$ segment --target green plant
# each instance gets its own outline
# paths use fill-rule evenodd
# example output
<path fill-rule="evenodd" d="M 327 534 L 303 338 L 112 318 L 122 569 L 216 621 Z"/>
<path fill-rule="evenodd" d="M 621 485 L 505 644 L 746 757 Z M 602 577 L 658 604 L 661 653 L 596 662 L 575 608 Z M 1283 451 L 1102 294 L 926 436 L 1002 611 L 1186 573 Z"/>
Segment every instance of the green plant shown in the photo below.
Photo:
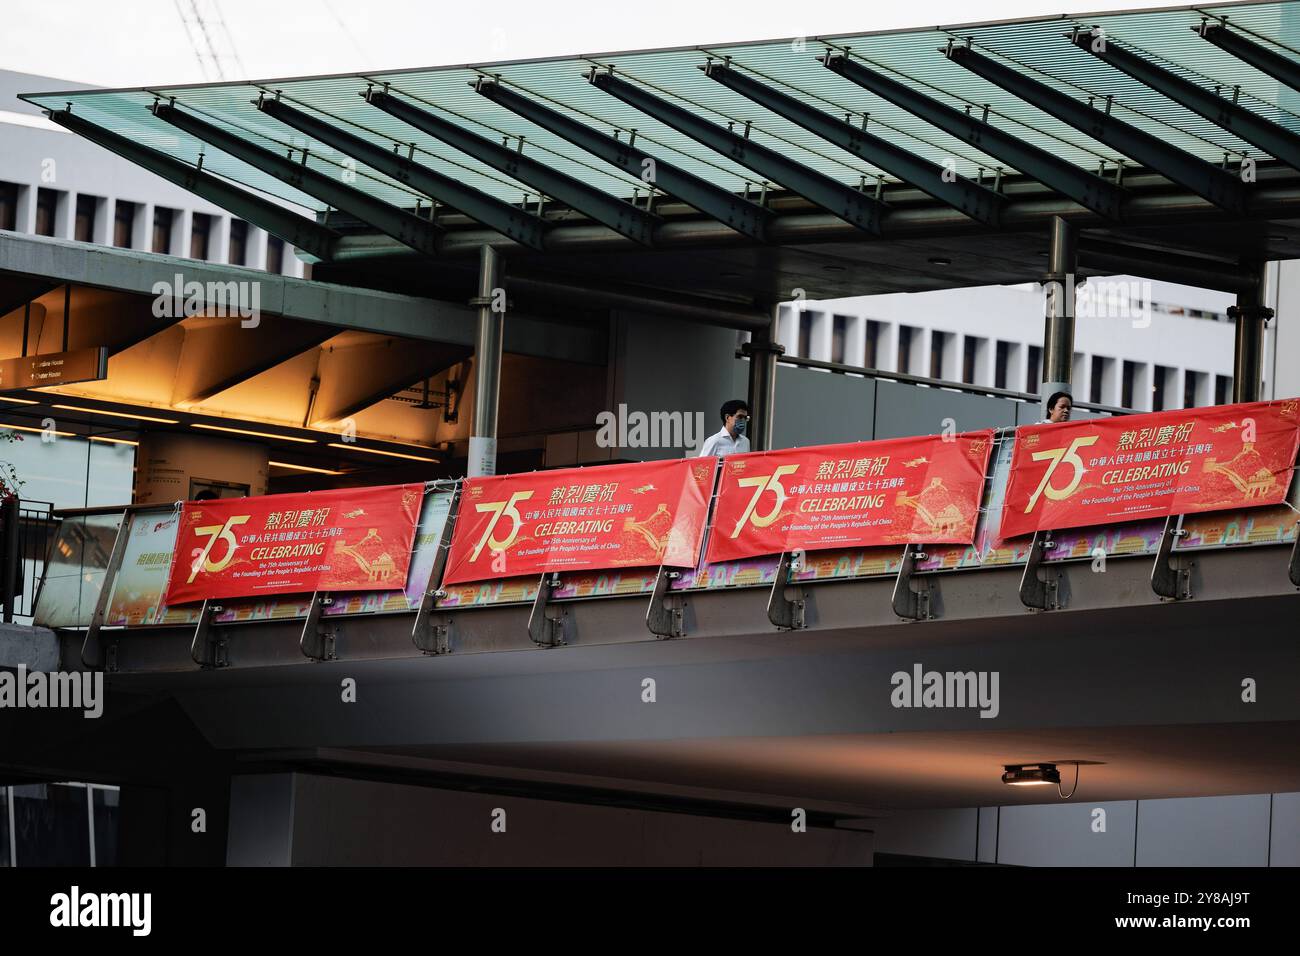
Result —
<path fill-rule="evenodd" d="M 17 496 L 24 482 L 18 476 L 16 466 L 10 461 L 0 460 L 0 500 Z M 13 431 L 0 431 L 0 442 L 12 443 L 23 441 L 22 436 Z"/>

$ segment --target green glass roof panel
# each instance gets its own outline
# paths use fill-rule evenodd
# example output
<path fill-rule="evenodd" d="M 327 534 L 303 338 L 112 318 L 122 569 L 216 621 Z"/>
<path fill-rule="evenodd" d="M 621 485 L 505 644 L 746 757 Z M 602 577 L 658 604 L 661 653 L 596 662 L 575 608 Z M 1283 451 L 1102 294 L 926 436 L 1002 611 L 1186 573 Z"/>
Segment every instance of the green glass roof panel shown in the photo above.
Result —
<path fill-rule="evenodd" d="M 729 58 L 732 67 L 817 109 L 865 128 L 934 163 L 951 160 L 960 174 L 990 180 L 999 160 L 943 132 L 822 67 L 816 58 L 829 48 L 840 50 L 947 105 L 989 117 L 989 122 L 1088 171 L 1123 159 L 1112 150 L 950 61 L 940 51 L 947 42 L 971 43 L 975 50 L 1078 100 L 1109 108 L 1115 116 L 1209 162 L 1220 163 L 1226 153 L 1263 158 L 1259 150 L 1077 47 L 1065 36 L 1074 28 L 1102 27 L 1108 41 L 1208 90 L 1214 90 L 1287 129 L 1300 131 L 1300 95 L 1193 33 L 1204 17 L 1221 18 L 1256 42 L 1300 61 L 1300 0 L 1074 15 L 998 23 L 552 58 L 519 62 L 256 81 L 30 95 L 28 100 L 50 109 L 71 108 L 93 122 L 191 164 L 202 154 L 205 171 L 318 212 L 323 204 L 274 178 L 189 136 L 152 115 L 148 108 L 157 96 L 266 148 L 300 159 L 305 146 L 309 167 L 406 209 L 425 197 L 256 110 L 258 93 L 273 95 L 388 150 L 392 149 L 508 202 L 537 201 L 537 190 L 367 104 L 362 95 L 371 83 L 484 137 L 527 155 L 611 195 L 628 199 L 646 185 L 474 92 L 473 81 L 485 74 L 597 130 L 625 138 L 635 129 L 638 147 L 728 191 L 756 190 L 762 177 L 591 85 L 583 75 L 594 65 L 613 67 L 619 77 L 710 121 L 749 137 L 849 186 L 894 178 L 703 75 L 699 67 L 709 58 Z"/>

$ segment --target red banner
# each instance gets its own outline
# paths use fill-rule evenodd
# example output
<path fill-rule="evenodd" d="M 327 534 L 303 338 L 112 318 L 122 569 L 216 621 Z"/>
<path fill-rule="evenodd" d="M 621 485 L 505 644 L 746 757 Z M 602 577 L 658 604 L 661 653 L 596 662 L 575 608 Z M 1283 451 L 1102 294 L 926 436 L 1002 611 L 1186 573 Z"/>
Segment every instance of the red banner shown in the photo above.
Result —
<path fill-rule="evenodd" d="M 693 568 L 697 563 L 716 463 L 713 456 L 467 479 L 463 488 L 444 581 L 450 583 L 568 570 L 665 565 Z"/>
<path fill-rule="evenodd" d="M 1300 400 L 1290 399 L 1018 428 L 999 532 L 1004 539 L 1044 530 L 1097 525 L 1283 502 L 1287 494 L 1300 440 Z"/>
<path fill-rule="evenodd" d="M 175 605 L 207 599 L 302 592 L 399 589 L 405 586 L 423 493 L 422 483 L 183 503 L 165 603 Z"/>
<path fill-rule="evenodd" d="M 709 563 L 787 551 L 913 543 L 972 543 L 993 436 L 988 430 L 947 436 L 927 436 L 732 455 L 724 458 L 708 551 Z"/>

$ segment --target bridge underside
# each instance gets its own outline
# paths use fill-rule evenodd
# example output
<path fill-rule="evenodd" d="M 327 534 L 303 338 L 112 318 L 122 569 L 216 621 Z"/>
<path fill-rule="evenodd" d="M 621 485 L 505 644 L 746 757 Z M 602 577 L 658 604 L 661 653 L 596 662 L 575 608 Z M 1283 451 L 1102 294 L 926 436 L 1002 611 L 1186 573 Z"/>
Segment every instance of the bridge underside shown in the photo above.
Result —
<path fill-rule="evenodd" d="M 688 598 L 685 638 L 655 641 L 644 628 L 645 597 L 614 597 L 567 604 L 566 647 L 536 648 L 527 634 L 527 605 L 477 609 L 451 614 L 451 653 L 425 657 L 412 648 L 410 614 L 338 620 L 335 661 L 306 664 L 297 646 L 301 621 L 268 622 L 224 627 L 230 666 L 201 672 L 188 661 L 191 627 L 109 632 L 117 660 L 106 718 L 20 724 L 12 772 L 122 781 L 159 774 L 160 755 L 186 727 L 185 761 L 206 751 L 208 772 L 312 771 L 505 792 L 526 780 L 533 792 L 751 808 L 801 806 L 841 821 L 910 809 L 1058 801 L 1055 788 L 1010 789 L 999 782 L 1003 765 L 1049 761 L 1061 764 L 1067 790 L 1079 763 L 1079 798 L 1094 801 L 1300 791 L 1300 652 L 1293 626 L 1300 599 L 1287 578 L 1288 547 L 1259 547 L 1197 554 L 1190 601 L 1161 601 L 1149 591 L 1149 558 L 1113 558 L 1104 574 L 1084 562 L 1063 566 L 1064 609 L 1033 614 L 1018 603 L 1019 567 L 931 575 L 939 619 L 900 623 L 891 610 L 892 576 L 809 586 L 807 629 L 777 632 L 765 619 L 768 588 L 692 593 Z M 896 708 L 891 677 L 919 666 L 925 671 L 998 672 L 997 715 L 980 717 L 981 706 Z M 81 632 L 62 635 L 64 666 L 80 655 Z M 343 700 L 347 678 L 356 682 L 356 702 Z M 654 680 L 654 702 L 644 700 L 647 677 Z M 167 720 L 146 717 L 164 704 Z"/>

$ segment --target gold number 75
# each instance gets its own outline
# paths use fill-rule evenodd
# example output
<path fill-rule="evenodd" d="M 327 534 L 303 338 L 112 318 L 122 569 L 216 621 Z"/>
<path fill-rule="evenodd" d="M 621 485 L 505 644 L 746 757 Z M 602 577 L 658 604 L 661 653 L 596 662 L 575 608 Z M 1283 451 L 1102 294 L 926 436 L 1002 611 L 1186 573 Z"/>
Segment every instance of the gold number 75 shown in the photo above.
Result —
<path fill-rule="evenodd" d="M 1076 490 L 1084 472 L 1084 463 L 1078 455 L 1077 451 L 1098 441 L 1099 435 L 1075 438 L 1067 448 L 1058 448 L 1033 453 L 1032 458 L 1034 462 L 1046 460 L 1051 461 L 1037 488 L 1031 497 L 1025 511 L 1026 515 L 1032 511 L 1042 494 L 1046 494 L 1049 499 L 1057 501 L 1067 498 Z M 1072 479 L 1064 488 L 1058 489 L 1049 483 L 1057 466 L 1063 462 L 1071 465 L 1074 470 Z"/>
<path fill-rule="evenodd" d="M 482 503 L 475 506 L 478 513 L 491 512 L 492 516 L 483 533 L 472 552 L 470 562 L 476 561 L 485 545 L 490 545 L 491 550 L 495 552 L 504 551 L 514 541 L 522 526 L 522 519 L 515 507 L 517 502 L 526 500 L 532 496 L 533 490 L 514 492 L 507 501 L 498 501 Z M 493 537 L 494 530 L 502 515 L 510 516 L 512 528 L 507 538 L 500 540 Z"/>
<path fill-rule="evenodd" d="M 237 540 L 233 532 L 233 528 L 246 523 L 251 516 L 231 516 L 223 526 L 213 526 L 194 527 L 194 533 L 199 536 L 208 538 L 207 543 L 193 562 L 187 583 L 192 583 L 201 569 L 210 573 L 220 572 L 230 563 L 238 546 Z M 219 561 L 214 563 L 209 561 L 211 551 L 218 540 L 223 541 L 227 546 L 224 557 Z"/>
<path fill-rule="evenodd" d="M 787 497 L 786 492 L 780 481 L 782 476 L 794 473 L 798 469 L 799 465 L 779 465 L 771 476 L 755 476 L 738 479 L 736 484 L 740 487 L 752 487 L 756 489 L 730 536 L 733 539 L 737 537 L 747 521 L 752 521 L 754 526 L 760 528 L 768 526 L 776 520 Z M 771 489 L 776 496 L 770 511 L 764 514 L 756 513 L 756 507 L 763 493 Z"/>

